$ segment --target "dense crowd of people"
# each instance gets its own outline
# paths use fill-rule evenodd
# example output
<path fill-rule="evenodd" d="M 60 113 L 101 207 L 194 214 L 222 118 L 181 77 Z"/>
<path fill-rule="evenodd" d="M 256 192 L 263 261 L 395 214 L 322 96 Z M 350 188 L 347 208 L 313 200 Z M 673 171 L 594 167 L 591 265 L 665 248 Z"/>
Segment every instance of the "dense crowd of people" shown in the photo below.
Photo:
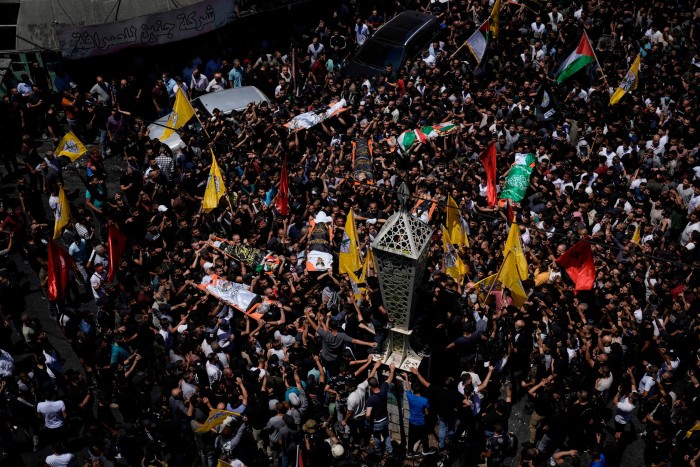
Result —
<path fill-rule="evenodd" d="M 21 451 L 53 447 L 43 465 L 218 465 L 307 466 L 459 462 L 463 465 L 567 465 L 618 466 L 626 455 L 647 466 L 694 466 L 700 462 L 700 246 L 700 187 L 698 91 L 700 87 L 699 8 L 685 0 L 658 2 L 501 2 L 499 30 L 478 70 L 464 42 L 492 12 L 493 1 L 342 2 L 297 44 L 297 51 L 221 52 L 139 76 L 103 72 L 91 85 L 60 71 L 53 82 L 39 64 L 13 82 L 0 107 L 0 156 L 4 165 L 0 240 L 0 309 L 3 317 L 0 340 L 0 462 L 21 462 Z M 427 358 L 409 373 L 375 362 L 394 322 L 383 300 L 375 270 L 370 270 L 361 293 L 337 267 L 320 273 L 305 270 L 312 221 L 320 212 L 332 218 L 331 242 L 337 258 L 348 212 L 353 211 L 362 255 L 398 206 L 397 189 L 404 182 L 424 205 L 419 213 L 435 228 L 413 323 L 416 344 Z M 76 169 L 63 158 L 37 148 L 37 142 L 59 141 L 68 128 L 90 147 L 83 159 L 78 190 L 61 242 L 76 263 L 65 300 L 40 310 L 25 309 L 17 264 L 26 261 L 47 295 L 47 248 L 65 172 Z M 434 14 L 441 23 L 440 35 L 417 57 L 376 77 L 344 77 L 343 64 L 378 27 L 407 7 Z M 228 115 L 217 113 L 180 129 L 181 143 L 174 149 L 149 137 L 148 123 L 171 112 L 177 85 L 193 97 L 246 85 L 258 86 L 271 100 Z M 511 206 L 518 226 L 509 227 L 505 205 L 489 206 L 480 154 L 495 141 L 501 187 L 517 152 L 537 158 L 525 199 Z M 497 284 L 489 296 L 479 296 L 474 284 L 499 270 L 509 228 L 518 228 L 530 270 L 525 305 L 515 307 L 509 290 Z M 448 195 L 455 199 L 468 226 L 469 247 L 459 252 L 468 270 L 462 282 L 445 274 L 440 224 L 444 224 Z M 554 260 L 585 235 L 592 240 L 597 278 L 592 290 L 574 293 L 572 281 Z M 266 303 L 259 318 L 245 314 L 196 286 L 212 275 L 246 285 Z M 557 66 L 574 48 L 585 30 L 599 59 L 559 85 L 553 76 Z M 38 316 L 52 313 L 80 361 L 80 368 L 66 368 Z M 445 122 L 458 124 L 457 132 L 398 150 L 396 140 L 404 131 Z M 311 128 L 290 132 L 283 125 L 300 112 L 321 111 L 343 98 L 349 109 Z M 201 208 L 214 151 L 226 183 L 226 195 L 212 212 Z M 372 185 L 353 180 L 353 142 L 373 140 Z M 612 107 L 608 99 L 638 53 L 642 56 L 638 87 Z M 537 121 L 534 102 L 541 84 L 548 82 L 560 106 L 554 121 Z M 212 244 L 212 237 L 263 251 L 272 266 L 234 258 Z M 119 264 L 111 264 L 106 244 L 109 226 L 117 226 L 129 239 Z M 516 439 L 510 409 L 524 398 L 529 418 L 529 439 Z M 390 405 L 408 401 L 407 433 L 392 438 Z M 289 174 L 289 214 L 281 215 L 275 206 L 284 162 Z M 206 425 L 211 411 L 234 412 L 217 426 Z M 104 160 L 114 158 L 122 175 L 111 180 Z M 644 453 L 630 453 L 627 447 L 640 437 Z"/>

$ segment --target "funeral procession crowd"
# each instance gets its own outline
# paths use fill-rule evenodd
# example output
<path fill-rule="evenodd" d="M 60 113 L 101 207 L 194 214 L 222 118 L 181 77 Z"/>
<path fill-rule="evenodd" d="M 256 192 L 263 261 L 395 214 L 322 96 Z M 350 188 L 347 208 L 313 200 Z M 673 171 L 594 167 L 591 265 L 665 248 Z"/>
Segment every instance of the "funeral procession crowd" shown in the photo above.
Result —
<path fill-rule="evenodd" d="M 333 0 L 299 26 L 280 33 L 295 36 L 294 46 L 216 45 L 168 64 L 56 70 L 55 80 L 38 62 L 23 76 L 6 75 L 0 115 L 0 466 L 248 466 L 301 467 L 382 465 L 547 466 L 700 466 L 700 149 L 698 101 L 700 89 L 700 5 L 697 1 L 509 0 Z M 371 247 L 401 212 L 430 231 L 411 310 L 399 310 L 385 299 L 398 282 Z M 376 73 L 348 71 L 358 49 L 395 16 L 413 11 L 433 17 L 439 24 L 431 41 L 399 64 L 383 63 Z M 268 97 L 229 112 L 192 105 L 195 100 L 252 85 Z M 419 364 L 407 366 L 386 358 L 393 330 L 408 311 L 411 352 Z"/>

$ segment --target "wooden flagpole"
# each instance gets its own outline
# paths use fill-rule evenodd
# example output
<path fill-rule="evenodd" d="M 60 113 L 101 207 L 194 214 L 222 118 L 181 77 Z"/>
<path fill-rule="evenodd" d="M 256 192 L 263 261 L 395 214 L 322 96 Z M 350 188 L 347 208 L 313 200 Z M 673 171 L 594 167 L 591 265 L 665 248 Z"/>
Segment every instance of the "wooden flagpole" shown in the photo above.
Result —
<path fill-rule="evenodd" d="M 600 63 L 595 52 L 595 50 L 592 45 L 592 43 L 584 28 L 583 34 L 585 35 L 585 36 L 588 42 L 591 47 L 592 52 L 593 50 L 593 55 L 596 62 L 601 70 L 603 76 L 604 82 L 609 93 L 610 86 L 608 82 L 605 74 L 604 69 Z"/>

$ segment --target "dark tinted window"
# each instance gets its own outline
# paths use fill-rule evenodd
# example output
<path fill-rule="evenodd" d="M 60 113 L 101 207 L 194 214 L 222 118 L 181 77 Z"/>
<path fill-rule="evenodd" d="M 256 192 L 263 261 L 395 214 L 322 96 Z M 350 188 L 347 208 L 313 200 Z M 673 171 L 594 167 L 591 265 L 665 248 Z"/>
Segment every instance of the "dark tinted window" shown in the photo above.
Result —
<path fill-rule="evenodd" d="M 370 39 L 359 52 L 355 59 L 364 64 L 376 67 L 383 68 L 390 62 L 396 70 L 401 64 L 403 56 L 403 49 L 400 47 L 382 43 Z"/>

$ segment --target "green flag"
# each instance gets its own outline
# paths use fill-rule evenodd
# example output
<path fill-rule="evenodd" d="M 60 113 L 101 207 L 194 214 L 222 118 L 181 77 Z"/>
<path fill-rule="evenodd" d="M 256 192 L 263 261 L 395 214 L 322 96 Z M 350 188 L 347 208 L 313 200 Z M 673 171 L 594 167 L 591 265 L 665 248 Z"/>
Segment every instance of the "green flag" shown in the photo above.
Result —
<path fill-rule="evenodd" d="M 506 183 L 500 197 L 503 199 L 509 199 L 515 202 L 520 202 L 523 198 L 528 187 L 531 174 L 536 160 L 533 154 L 529 153 L 528 154 L 518 153 L 515 158 L 515 163 L 511 168 L 506 179 Z"/>

